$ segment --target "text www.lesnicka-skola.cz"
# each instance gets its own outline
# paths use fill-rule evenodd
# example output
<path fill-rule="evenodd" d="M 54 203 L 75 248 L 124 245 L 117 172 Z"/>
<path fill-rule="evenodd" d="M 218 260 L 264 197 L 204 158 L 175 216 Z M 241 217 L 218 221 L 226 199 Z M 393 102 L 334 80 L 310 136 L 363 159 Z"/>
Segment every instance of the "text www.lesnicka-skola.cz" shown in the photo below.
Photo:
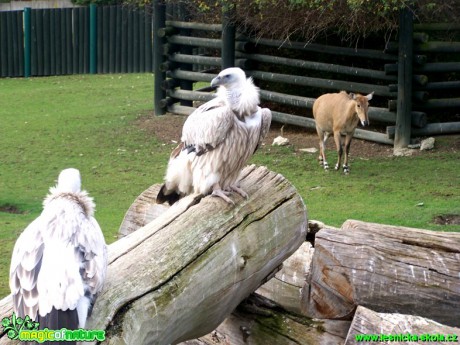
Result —
<path fill-rule="evenodd" d="M 415 334 L 406 333 L 404 334 L 356 334 L 354 339 L 358 342 L 399 342 L 403 341 L 420 342 L 458 342 L 458 335 L 452 334 L 429 334 L 427 333 L 419 335 Z"/>

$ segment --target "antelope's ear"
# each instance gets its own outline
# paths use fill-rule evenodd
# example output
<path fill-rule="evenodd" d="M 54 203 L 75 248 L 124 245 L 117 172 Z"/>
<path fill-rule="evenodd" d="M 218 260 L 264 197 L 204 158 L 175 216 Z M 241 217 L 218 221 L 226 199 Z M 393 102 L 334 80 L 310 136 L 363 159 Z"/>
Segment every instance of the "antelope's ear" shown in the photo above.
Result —
<path fill-rule="evenodd" d="M 374 91 L 372 92 L 365 97 L 368 99 L 369 102 L 373 97 Z"/>
<path fill-rule="evenodd" d="M 352 100 L 356 99 L 356 94 L 352 93 L 349 94 L 350 99 L 354 99 Z"/>

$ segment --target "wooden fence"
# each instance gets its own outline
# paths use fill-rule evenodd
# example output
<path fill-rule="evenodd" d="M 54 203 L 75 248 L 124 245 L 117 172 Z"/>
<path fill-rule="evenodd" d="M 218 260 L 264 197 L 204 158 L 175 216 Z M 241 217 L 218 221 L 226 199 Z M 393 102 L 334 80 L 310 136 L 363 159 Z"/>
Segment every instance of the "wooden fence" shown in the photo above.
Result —
<path fill-rule="evenodd" d="M 233 65 L 243 68 L 261 87 L 261 97 L 264 103 L 268 102 L 276 108 L 289 109 L 289 113 L 281 111 L 273 111 L 273 120 L 315 129 L 315 124 L 311 116 L 311 110 L 314 100 L 322 93 L 342 90 L 365 93 L 374 91 L 378 106 L 371 106 L 369 112 L 370 120 L 387 126 L 387 131 L 377 130 L 372 131 L 356 129 L 355 137 L 405 148 L 410 142 L 410 137 L 460 132 L 460 122 L 444 122 L 428 123 L 433 115 L 459 106 L 460 98 L 456 98 L 455 93 L 460 91 L 459 63 L 460 42 L 430 42 L 427 34 L 412 33 L 414 28 L 426 31 L 443 29 L 438 26 L 414 26 L 406 11 L 402 11 L 400 20 L 406 23 L 407 33 L 400 32 L 399 42 L 391 42 L 386 50 L 358 49 L 300 42 L 288 42 L 265 39 L 252 39 L 231 31 L 235 29 L 226 23 L 225 11 L 223 17 L 223 25 L 196 23 L 177 20 L 165 21 L 166 15 L 157 17 L 162 20 L 156 23 L 158 58 L 155 65 L 155 113 L 161 115 L 167 111 L 185 115 L 193 111 L 192 101 L 207 101 L 213 97 L 210 89 L 192 90 L 193 83 L 199 81 L 208 82 L 223 68 L 228 67 L 229 55 Z M 327 63 L 335 55 L 347 56 L 354 66 Z M 430 98 L 430 90 L 450 90 L 448 98 Z M 305 56 L 316 57 L 316 60 L 287 58 L 286 50 Z M 285 93 L 286 85 L 296 86 L 297 94 Z M 433 81 L 443 77 L 443 73 L 450 73 L 448 77 L 455 80 L 438 82 Z M 436 60 L 438 52 L 443 54 L 443 62 L 431 62 L 430 58 Z M 156 11 L 165 11 L 165 6 L 156 0 Z M 448 30 L 460 30 L 460 25 L 451 25 Z M 296 71 L 286 75 L 286 68 Z M 379 67 L 357 67 L 360 63 L 364 66 L 370 65 Z M 197 65 L 201 65 L 202 71 L 195 70 Z M 199 47 L 199 55 L 193 53 Z M 216 32 L 220 33 L 220 37 L 215 37 Z"/>
<path fill-rule="evenodd" d="M 152 16 L 141 10 L 135 10 L 118 6 L 110 6 L 98 7 L 92 5 L 87 7 L 56 9 L 34 9 L 26 8 L 22 11 L 0 12 L 0 77 L 19 77 L 93 73 L 114 73 L 153 72 L 153 51 Z"/>

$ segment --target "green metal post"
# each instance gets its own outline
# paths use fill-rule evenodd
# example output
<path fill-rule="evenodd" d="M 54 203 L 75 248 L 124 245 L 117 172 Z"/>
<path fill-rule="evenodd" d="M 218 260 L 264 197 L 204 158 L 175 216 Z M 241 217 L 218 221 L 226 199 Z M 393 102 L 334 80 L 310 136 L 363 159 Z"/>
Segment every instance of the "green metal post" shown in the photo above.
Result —
<path fill-rule="evenodd" d="M 31 75 L 31 8 L 25 7 L 27 8 L 24 8 L 23 16 L 24 26 L 24 77 L 28 79 Z"/>
<path fill-rule="evenodd" d="M 89 35 L 90 33 L 89 41 L 89 45 L 90 63 L 89 70 L 90 74 L 97 74 L 97 9 L 96 4 L 92 3 L 94 4 L 90 4 L 90 26 Z"/>

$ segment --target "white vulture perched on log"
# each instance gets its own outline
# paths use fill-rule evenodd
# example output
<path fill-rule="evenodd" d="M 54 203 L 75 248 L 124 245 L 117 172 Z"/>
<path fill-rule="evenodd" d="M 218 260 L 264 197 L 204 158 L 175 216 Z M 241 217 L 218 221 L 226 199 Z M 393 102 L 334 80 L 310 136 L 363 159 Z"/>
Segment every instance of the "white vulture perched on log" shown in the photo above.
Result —
<path fill-rule="evenodd" d="M 78 170 L 71 168 L 62 171 L 59 176 L 57 185 L 51 188 L 43 203 L 44 208 L 40 216 L 33 221 L 20 235 L 13 250 L 10 272 L 10 285 L 13 301 L 13 310 L 17 316 L 23 318 L 28 315 L 32 320 L 40 322 L 40 329 L 46 328 L 56 330 L 63 328 L 74 329 L 84 328 L 88 314 L 96 297 L 97 293 L 101 291 L 107 268 L 107 250 L 103 234 L 97 222 L 93 216 L 95 204 L 86 191 L 81 191 L 81 178 Z"/>
<path fill-rule="evenodd" d="M 217 77 L 212 80 L 211 86 L 219 86 L 215 98 L 196 109 L 185 121 L 182 132 L 181 142 L 171 155 L 165 178 L 165 182 L 157 197 L 157 203 L 167 202 L 172 204 L 182 197 L 192 193 L 217 196 L 233 205 L 233 201 L 228 197 L 233 191 L 244 197 L 248 196 L 246 192 L 240 189 L 238 185 L 239 173 L 256 150 L 268 132 L 271 122 L 271 110 L 259 107 L 259 90 L 240 68 L 229 68 L 220 72 Z"/>

